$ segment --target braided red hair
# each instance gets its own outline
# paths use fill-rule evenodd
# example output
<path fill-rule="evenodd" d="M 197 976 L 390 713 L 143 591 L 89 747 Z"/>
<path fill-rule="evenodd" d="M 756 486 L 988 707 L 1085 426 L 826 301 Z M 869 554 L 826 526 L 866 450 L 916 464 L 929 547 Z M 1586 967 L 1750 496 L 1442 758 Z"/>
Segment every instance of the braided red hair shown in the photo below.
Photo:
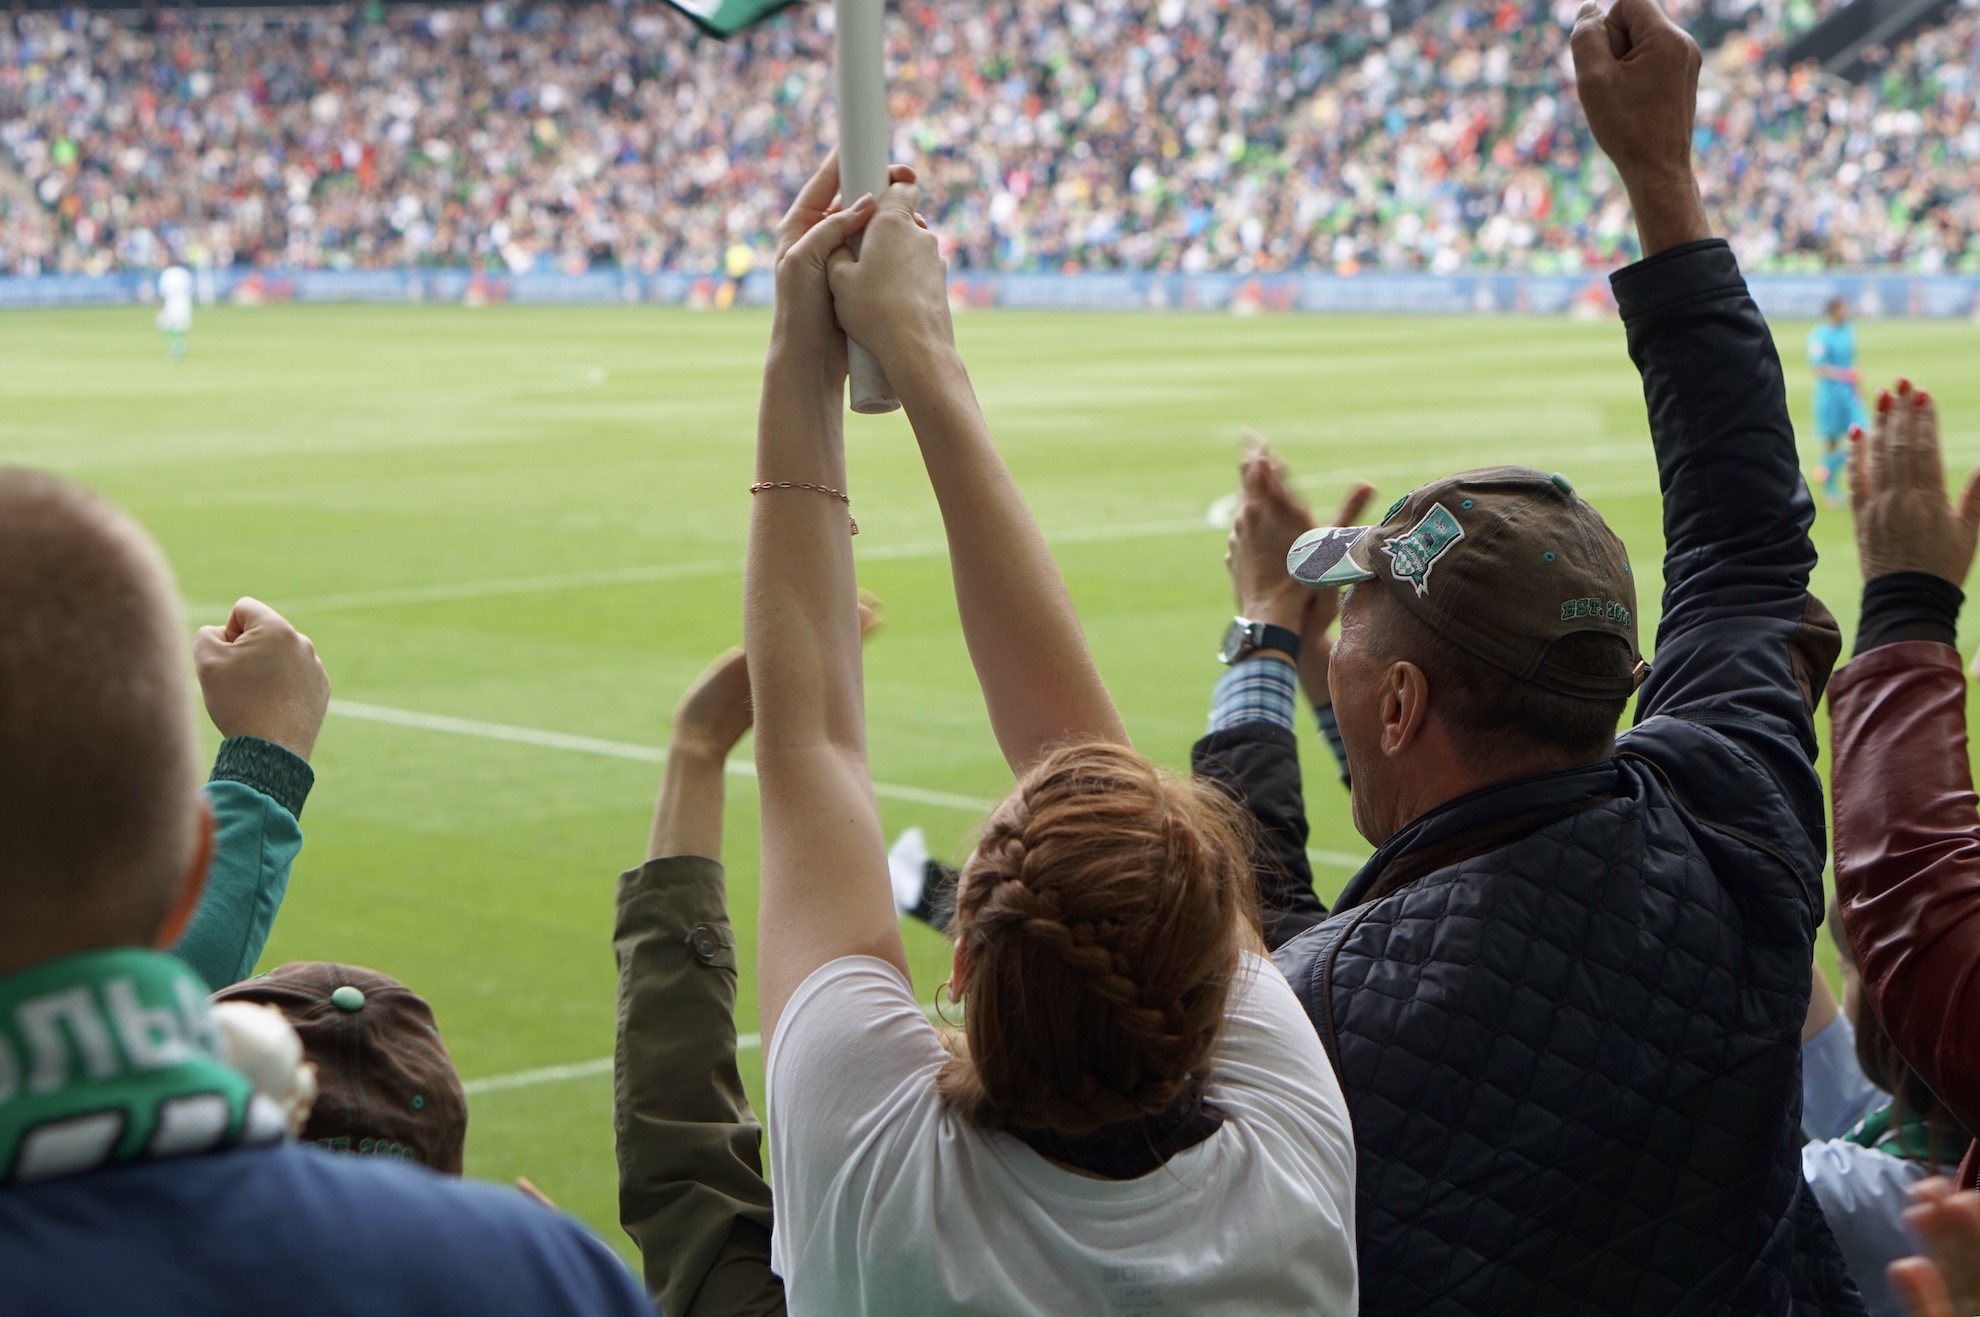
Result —
<path fill-rule="evenodd" d="M 937 1081 L 951 1108 L 978 1125 L 1080 1137 L 1113 1124 L 1168 1113 L 1201 1086 L 1219 1033 L 1246 926 L 1256 928 L 1256 896 L 1243 814 L 1215 787 L 1176 780 L 1127 747 L 1090 743 L 1058 749 L 1030 771 L 991 819 L 957 886 L 955 931 L 966 976 L 955 987 L 968 1004 L 968 1033 Z"/>

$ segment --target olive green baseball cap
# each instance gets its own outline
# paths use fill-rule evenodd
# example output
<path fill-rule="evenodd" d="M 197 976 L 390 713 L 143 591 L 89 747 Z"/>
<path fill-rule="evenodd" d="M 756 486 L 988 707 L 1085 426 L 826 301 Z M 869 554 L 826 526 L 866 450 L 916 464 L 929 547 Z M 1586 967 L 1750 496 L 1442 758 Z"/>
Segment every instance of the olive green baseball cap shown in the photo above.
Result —
<path fill-rule="evenodd" d="M 1506 466 L 1463 472 L 1422 486 L 1392 506 L 1379 525 L 1319 528 L 1299 537 L 1287 558 L 1294 579 L 1315 588 L 1377 582 L 1434 631 L 1467 653 L 1520 678 L 1565 695 L 1594 699 L 1628 697 L 1648 673 L 1638 646 L 1635 584 L 1625 547 L 1596 510 L 1578 495 L 1567 477 L 1524 467 Z M 1620 643 L 1599 672 L 1567 664 L 1551 653 L 1556 641 L 1582 632 L 1614 636 Z"/>

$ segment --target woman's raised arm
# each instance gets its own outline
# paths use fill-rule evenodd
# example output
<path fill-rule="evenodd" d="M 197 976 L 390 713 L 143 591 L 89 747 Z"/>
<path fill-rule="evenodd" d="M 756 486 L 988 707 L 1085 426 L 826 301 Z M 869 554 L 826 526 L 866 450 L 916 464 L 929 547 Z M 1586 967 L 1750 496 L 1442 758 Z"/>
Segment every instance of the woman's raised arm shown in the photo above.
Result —
<path fill-rule="evenodd" d="M 857 257 L 842 249 L 830 261 L 831 285 L 840 320 L 856 340 L 876 355 L 905 405 L 942 512 L 962 626 L 995 733 L 1012 770 L 1020 775 L 1055 744 L 1091 739 L 1127 744 L 1126 731 L 1093 663 L 1067 589 L 1031 512 L 990 436 L 955 344 L 947 299 L 946 271 L 935 238 L 918 223 L 916 188 L 896 183 L 880 198 Z"/>
<path fill-rule="evenodd" d="M 833 211 L 838 169 L 834 158 L 807 183 L 779 230 L 776 303 L 760 408 L 756 476 L 745 571 L 744 628 L 756 728 L 755 759 L 761 795 L 762 850 L 759 916 L 759 999 L 766 1048 L 790 996 L 813 970 L 841 956 L 871 954 L 908 973 L 887 873 L 884 840 L 866 757 L 858 597 L 855 584 L 842 429 L 847 354 L 826 281 L 826 260 L 873 217 L 873 198 Z"/>

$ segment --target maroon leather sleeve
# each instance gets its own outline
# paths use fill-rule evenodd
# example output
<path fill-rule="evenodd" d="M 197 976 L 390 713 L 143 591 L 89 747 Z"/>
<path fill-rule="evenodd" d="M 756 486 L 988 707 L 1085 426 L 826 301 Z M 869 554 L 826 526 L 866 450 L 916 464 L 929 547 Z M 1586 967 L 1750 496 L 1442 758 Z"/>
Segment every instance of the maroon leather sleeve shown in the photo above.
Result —
<path fill-rule="evenodd" d="M 1908 1061 L 1969 1129 L 1980 1129 L 1980 824 L 1968 755 L 1965 677 L 1957 651 L 1943 644 L 1915 640 L 1875 648 L 1843 667 L 1830 688 L 1834 741 L 1835 878 L 1843 922 L 1873 1008 Z"/>

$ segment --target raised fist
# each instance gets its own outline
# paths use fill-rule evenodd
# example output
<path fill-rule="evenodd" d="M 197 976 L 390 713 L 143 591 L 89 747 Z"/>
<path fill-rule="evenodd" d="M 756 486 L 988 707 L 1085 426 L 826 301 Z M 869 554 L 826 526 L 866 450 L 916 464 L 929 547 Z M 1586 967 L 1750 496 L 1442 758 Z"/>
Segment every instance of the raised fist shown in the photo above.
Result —
<path fill-rule="evenodd" d="M 195 666 L 208 714 L 222 736 L 253 736 L 277 744 L 308 760 L 326 715 L 331 684 L 310 640 L 265 603 L 244 596 L 235 605 L 223 627 L 201 627 L 194 640 Z"/>
<path fill-rule="evenodd" d="M 1571 41 L 1579 97 L 1595 140 L 1631 186 L 1635 178 L 1690 180 L 1697 83 L 1702 61 L 1698 44 L 1651 0 L 1619 0 L 1605 14 L 1594 0 L 1580 6 Z"/>

